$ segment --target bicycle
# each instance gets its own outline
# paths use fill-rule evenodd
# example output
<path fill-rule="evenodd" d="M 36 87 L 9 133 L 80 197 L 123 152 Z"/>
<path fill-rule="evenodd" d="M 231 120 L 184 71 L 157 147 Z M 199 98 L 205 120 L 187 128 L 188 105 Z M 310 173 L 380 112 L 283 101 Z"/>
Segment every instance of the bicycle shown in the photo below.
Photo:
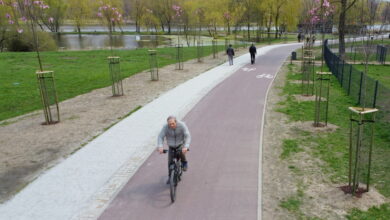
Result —
<path fill-rule="evenodd" d="M 169 178 L 170 190 L 170 194 L 171 202 L 174 203 L 176 198 L 176 190 L 178 183 L 181 179 L 183 165 L 180 158 L 180 152 L 181 148 L 176 148 L 178 149 L 172 148 L 171 149 L 173 152 L 173 158 L 171 163 L 169 166 Z M 167 153 L 169 151 L 167 150 L 163 150 L 163 153 Z"/>

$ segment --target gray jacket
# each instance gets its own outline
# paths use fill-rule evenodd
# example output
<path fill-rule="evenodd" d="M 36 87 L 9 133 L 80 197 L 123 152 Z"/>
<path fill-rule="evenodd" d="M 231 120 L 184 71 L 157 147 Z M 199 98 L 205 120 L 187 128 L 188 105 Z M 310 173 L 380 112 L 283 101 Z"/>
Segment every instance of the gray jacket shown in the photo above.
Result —
<path fill-rule="evenodd" d="M 177 124 L 176 129 L 171 129 L 168 125 L 168 124 L 164 125 L 158 137 L 158 147 L 163 147 L 164 138 L 166 138 L 168 146 L 173 147 L 177 147 L 180 145 L 184 144 L 185 147 L 188 148 L 190 144 L 191 140 L 190 132 L 184 122 L 178 121 L 177 120 Z"/>

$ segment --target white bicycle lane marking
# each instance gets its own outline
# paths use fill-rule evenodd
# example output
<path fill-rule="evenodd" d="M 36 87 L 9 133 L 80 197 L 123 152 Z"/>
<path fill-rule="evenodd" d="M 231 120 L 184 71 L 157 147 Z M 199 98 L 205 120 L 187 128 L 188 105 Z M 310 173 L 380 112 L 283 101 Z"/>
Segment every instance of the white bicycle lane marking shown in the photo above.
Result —
<path fill-rule="evenodd" d="M 241 69 L 246 72 L 250 72 L 256 70 L 256 68 L 249 68 L 245 67 Z"/>
<path fill-rule="evenodd" d="M 259 79 L 263 78 L 272 79 L 274 78 L 274 76 L 270 74 L 264 73 L 257 75 L 256 78 Z M 245 67 L 241 69 L 245 72 L 249 72 L 254 71 L 257 69 L 255 68 L 249 68 Z"/>
<path fill-rule="evenodd" d="M 256 78 L 259 79 L 265 78 L 269 79 L 273 79 L 275 77 L 273 75 L 264 73 L 263 74 L 257 75 Z"/>

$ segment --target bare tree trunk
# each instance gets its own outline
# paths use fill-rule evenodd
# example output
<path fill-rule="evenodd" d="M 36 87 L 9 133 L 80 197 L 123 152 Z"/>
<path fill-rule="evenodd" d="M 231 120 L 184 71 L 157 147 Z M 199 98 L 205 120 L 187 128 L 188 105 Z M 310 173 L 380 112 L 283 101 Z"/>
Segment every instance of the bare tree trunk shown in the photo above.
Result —
<path fill-rule="evenodd" d="M 250 40 L 250 23 L 248 19 L 247 28 L 247 32 L 248 33 L 247 36 L 248 34 L 247 38 L 249 42 Z"/>
<path fill-rule="evenodd" d="M 345 22 L 346 16 L 347 0 L 341 0 L 341 7 L 339 19 L 339 25 L 338 29 L 339 33 L 339 55 L 340 59 L 345 60 Z"/>

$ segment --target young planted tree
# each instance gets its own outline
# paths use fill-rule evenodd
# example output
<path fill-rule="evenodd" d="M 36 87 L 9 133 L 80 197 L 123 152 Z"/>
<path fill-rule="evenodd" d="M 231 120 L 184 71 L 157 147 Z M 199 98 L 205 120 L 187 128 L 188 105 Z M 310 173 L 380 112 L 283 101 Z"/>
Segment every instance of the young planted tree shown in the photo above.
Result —
<path fill-rule="evenodd" d="M 113 33 L 115 30 L 115 26 L 120 24 L 122 20 L 122 15 L 117 7 L 114 7 L 109 4 L 105 4 L 103 3 L 98 9 L 97 15 L 102 21 L 104 25 L 108 28 L 109 34 L 110 47 L 111 55 L 108 59 L 109 61 L 109 69 L 110 77 L 112 81 L 112 96 L 120 96 L 124 95 L 123 90 L 122 78 L 120 68 L 120 57 L 113 56 Z"/>
<path fill-rule="evenodd" d="M 367 0 L 366 11 L 365 17 L 367 18 L 366 20 L 367 30 L 366 28 L 365 38 L 363 38 L 363 42 L 364 46 L 363 45 L 364 57 L 364 75 L 367 75 L 368 71 L 368 66 L 370 58 L 373 52 L 374 43 L 373 42 L 373 37 L 375 30 L 374 26 L 375 22 L 376 22 L 378 9 L 380 1 L 378 0 Z M 365 93 L 367 80 L 362 80 L 364 81 L 363 86 L 363 91 L 364 91 L 361 96 L 362 100 L 361 103 L 363 107 L 364 108 L 366 104 L 365 100 L 366 98 L 366 91 Z"/>
<path fill-rule="evenodd" d="M 330 17 L 334 11 L 334 7 L 333 7 L 328 0 L 315 0 L 315 4 L 313 8 L 308 12 L 311 16 L 310 22 L 313 26 L 320 25 L 321 27 L 322 45 L 321 66 L 321 72 L 323 71 L 324 59 L 324 46 L 325 26 Z"/>
<path fill-rule="evenodd" d="M 42 17 L 48 17 L 48 22 L 54 22 L 54 18 L 48 16 L 46 12 L 48 11 L 49 7 L 44 1 L 17 0 L 14 1 L 10 0 L 3 5 L 8 6 L 9 10 L 12 14 L 8 16 L 9 18 L 9 24 L 15 25 L 18 33 L 23 33 L 25 27 L 27 27 L 32 34 L 33 40 L 32 44 L 35 51 L 37 55 L 37 58 L 40 70 L 43 71 L 43 67 L 41 59 L 37 27 L 42 27 L 43 25 L 42 21 Z"/>
<path fill-rule="evenodd" d="M 39 70 L 36 74 L 39 86 L 41 98 L 46 124 L 53 124 L 60 121 L 58 101 L 55 85 L 54 75 L 54 71 L 44 71 L 41 59 L 38 35 L 37 30 L 38 26 L 42 27 L 42 18 L 47 16 L 46 12 L 48 11 L 49 7 L 44 1 L 16 0 L 10 0 L 5 2 L 1 0 L 0 4 L 3 6 L 7 6 L 12 15 L 8 13 L 9 24 L 15 25 L 18 33 L 23 33 L 24 29 L 25 28 L 29 29 L 33 37 L 32 44 L 36 53 L 39 66 Z M 54 22 L 53 18 L 49 17 L 49 22 Z"/>

